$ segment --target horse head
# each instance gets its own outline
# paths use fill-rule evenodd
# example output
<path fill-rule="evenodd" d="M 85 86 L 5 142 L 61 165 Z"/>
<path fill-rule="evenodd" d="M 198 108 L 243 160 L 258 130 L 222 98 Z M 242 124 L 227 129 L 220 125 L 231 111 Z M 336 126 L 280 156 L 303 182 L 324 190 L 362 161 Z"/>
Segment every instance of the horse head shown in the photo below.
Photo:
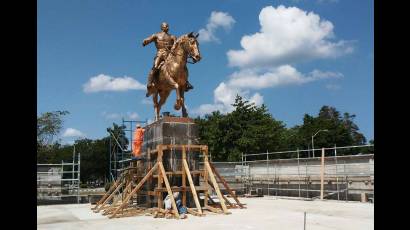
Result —
<path fill-rule="evenodd" d="M 190 33 L 186 35 L 186 51 L 187 51 L 189 56 L 196 62 L 200 61 L 201 57 L 199 49 L 199 44 L 197 40 L 199 33 L 195 34 L 192 32 L 190 32 Z"/>

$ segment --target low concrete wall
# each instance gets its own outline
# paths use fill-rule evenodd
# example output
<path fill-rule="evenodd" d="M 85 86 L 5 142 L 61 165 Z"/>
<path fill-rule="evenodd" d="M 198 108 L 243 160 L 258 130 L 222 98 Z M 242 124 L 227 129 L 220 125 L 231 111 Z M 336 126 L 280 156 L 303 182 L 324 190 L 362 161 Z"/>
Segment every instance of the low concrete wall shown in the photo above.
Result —
<path fill-rule="evenodd" d="M 236 190 L 238 194 L 249 193 L 251 190 L 262 189 L 265 195 L 308 197 L 308 198 L 320 196 L 320 187 L 321 159 L 317 158 L 291 159 L 263 160 L 251 162 L 247 162 L 245 166 L 240 162 L 213 162 L 218 171 L 228 182 L 232 189 Z M 363 193 L 372 198 L 374 186 L 374 155 L 357 155 L 353 156 L 325 157 L 325 166 L 324 187 L 326 199 L 355 200 L 360 200 Z"/>

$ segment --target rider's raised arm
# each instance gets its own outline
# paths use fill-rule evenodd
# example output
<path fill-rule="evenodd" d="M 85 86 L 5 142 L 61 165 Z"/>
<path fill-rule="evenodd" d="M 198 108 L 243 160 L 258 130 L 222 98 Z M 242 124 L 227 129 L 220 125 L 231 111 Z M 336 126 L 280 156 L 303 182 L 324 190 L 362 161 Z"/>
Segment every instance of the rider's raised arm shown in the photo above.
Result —
<path fill-rule="evenodd" d="M 152 42 L 156 39 L 156 34 L 154 34 L 149 37 L 143 40 L 143 46 L 144 46 Z"/>

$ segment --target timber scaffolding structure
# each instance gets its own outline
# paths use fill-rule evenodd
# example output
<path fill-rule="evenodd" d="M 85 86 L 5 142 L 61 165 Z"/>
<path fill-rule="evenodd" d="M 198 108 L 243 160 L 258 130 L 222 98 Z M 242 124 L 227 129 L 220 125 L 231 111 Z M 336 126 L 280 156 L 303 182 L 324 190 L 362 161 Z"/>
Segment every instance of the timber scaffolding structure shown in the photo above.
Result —
<path fill-rule="evenodd" d="M 158 144 L 154 150 L 147 149 L 147 152 L 142 154 L 147 156 L 147 164 L 144 168 L 144 161 L 135 161 L 131 162 L 130 167 L 123 169 L 121 176 L 117 178 L 107 192 L 97 203 L 92 209 L 97 213 L 101 211 L 103 215 L 109 215 L 109 218 L 153 214 L 155 218 L 162 215 L 167 212 L 163 207 L 163 193 L 167 193 L 171 199 L 172 209 L 171 213 L 175 218 L 180 219 L 173 192 L 182 192 L 182 205 L 186 207 L 189 214 L 197 216 L 205 216 L 205 210 L 214 213 L 232 214 L 227 210 L 230 208 L 245 208 L 245 204 L 241 203 L 235 193 L 229 186 L 224 178 L 217 171 L 208 158 L 208 146 L 204 145 L 190 145 Z M 178 171 L 166 171 L 164 167 L 163 160 L 164 154 L 168 154 L 176 150 L 182 151 L 181 161 L 182 163 Z M 187 159 L 187 149 L 189 154 L 202 154 L 203 160 L 203 169 L 191 171 Z M 172 186 L 169 181 L 168 177 L 180 177 L 182 181 L 182 186 Z M 144 202 L 143 196 L 152 196 L 156 198 L 156 207 L 150 207 L 151 203 Z M 234 199 L 236 203 L 230 201 L 221 191 L 218 182 L 222 184 L 230 196 Z M 191 207 L 187 207 L 187 192 L 191 193 L 195 205 L 191 204 Z M 199 179 L 196 186 L 194 182 L 192 175 L 198 176 L 203 179 L 202 187 Z M 210 189 L 214 191 L 218 198 L 218 202 L 214 200 L 209 192 Z M 157 182 L 155 187 L 151 186 L 143 186 L 149 184 L 153 185 L 154 179 Z M 202 205 L 201 207 L 200 193 L 203 193 Z M 190 152 L 193 150 L 199 152 Z"/>

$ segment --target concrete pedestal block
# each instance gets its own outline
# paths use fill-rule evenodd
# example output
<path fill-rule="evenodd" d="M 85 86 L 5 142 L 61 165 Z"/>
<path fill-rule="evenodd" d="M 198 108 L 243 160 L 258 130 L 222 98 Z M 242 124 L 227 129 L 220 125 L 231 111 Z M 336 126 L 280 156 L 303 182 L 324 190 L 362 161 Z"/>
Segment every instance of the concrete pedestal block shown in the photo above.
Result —
<path fill-rule="evenodd" d="M 151 154 L 149 161 L 147 158 L 148 149 L 155 150 L 159 144 L 192 145 L 198 145 L 199 143 L 198 127 L 191 118 L 169 117 L 163 117 L 163 118 L 145 127 L 144 140 L 142 146 L 143 157 L 147 159 L 144 164 L 145 170 L 147 173 L 149 165 L 153 166 L 157 159 L 157 154 Z M 182 171 L 182 150 L 165 150 L 163 156 L 163 163 L 165 170 L 175 172 Z M 187 160 L 190 170 L 199 170 L 199 155 L 191 150 L 187 149 Z M 182 186 L 182 179 L 180 175 L 169 175 L 168 179 L 171 187 L 176 186 Z M 156 186 L 157 188 L 157 178 L 149 180 L 143 188 L 146 191 L 153 191 Z M 157 199 L 153 196 L 146 196 L 145 202 L 147 203 L 147 207 L 156 207 L 157 203 Z M 190 204 L 194 205 L 194 201 L 187 191 L 187 206 L 190 207 Z M 194 174 L 193 179 L 195 185 L 199 187 L 199 176 Z M 188 188 L 189 186 L 189 181 L 185 181 Z M 163 193 L 163 199 L 167 194 L 168 193 Z M 142 198 L 139 202 L 143 202 Z"/>

